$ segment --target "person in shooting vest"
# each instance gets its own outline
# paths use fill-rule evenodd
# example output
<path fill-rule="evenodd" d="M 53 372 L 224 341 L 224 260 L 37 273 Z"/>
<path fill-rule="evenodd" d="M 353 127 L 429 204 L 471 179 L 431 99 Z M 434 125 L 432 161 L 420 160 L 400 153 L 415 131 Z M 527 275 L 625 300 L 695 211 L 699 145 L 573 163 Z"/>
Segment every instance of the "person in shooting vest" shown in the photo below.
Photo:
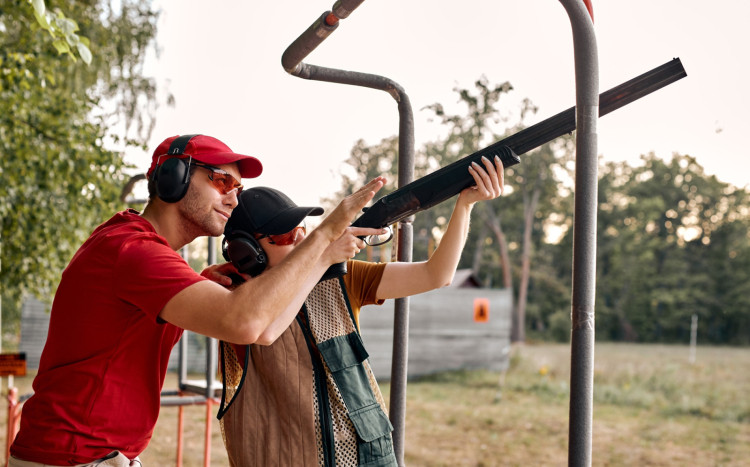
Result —
<path fill-rule="evenodd" d="M 428 261 L 416 263 L 347 261 L 348 273 L 341 277 L 320 280 L 305 299 L 292 324 L 281 331 L 273 323 L 268 330 L 281 336 L 271 345 L 238 345 L 225 341 L 220 342 L 220 364 L 224 390 L 218 415 L 231 466 L 397 466 L 391 438 L 392 426 L 386 414 L 385 403 L 368 361 L 359 333 L 359 314 L 361 306 L 383 303 L 385 299 L 409 296 L 451 284 L 467 236 L 472 207 L 477 201 L 494 199 L 503 192 L 503 168 L 499 158 L 492 162 L 485 158 L 483 167 L 476 163 L 469 171 L 477 184 L 460 192 L 444 237 Z M 299 207 L 282 192 L 269 187 L 256 187 L 241 193 L 237 206 L 226 226 L 223 247 L 224 257 L 244 273 L 249 282 L 271 269 L 293 251 L 306 236 L 305 217 L 322 215 L 322 207 Z"/>

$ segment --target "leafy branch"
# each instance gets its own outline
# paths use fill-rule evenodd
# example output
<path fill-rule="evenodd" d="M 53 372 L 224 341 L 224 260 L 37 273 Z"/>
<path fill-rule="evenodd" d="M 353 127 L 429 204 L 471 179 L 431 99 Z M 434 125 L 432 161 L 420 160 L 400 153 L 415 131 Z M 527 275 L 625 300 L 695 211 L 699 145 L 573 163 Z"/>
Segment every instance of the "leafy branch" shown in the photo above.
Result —
<path fill-rule="evenodd" d="M 74 61 L 78 60 L 72 50 L 76 50 L 81 59 L 88 65 L 92 62 L 92 54 L 89 47 L 90 43 L 89 39 L 76 33 L 79 29 L 77 23 L 73 20 L 65 17 L 62 11 L 56 8 L 53 13 L 47 10 L 44 0 L 28 0 L 34 10 L 34 15 L 38 24 L 49 33 L 53 41 L 52 43 L 59 55 L 68 54 Z"/>

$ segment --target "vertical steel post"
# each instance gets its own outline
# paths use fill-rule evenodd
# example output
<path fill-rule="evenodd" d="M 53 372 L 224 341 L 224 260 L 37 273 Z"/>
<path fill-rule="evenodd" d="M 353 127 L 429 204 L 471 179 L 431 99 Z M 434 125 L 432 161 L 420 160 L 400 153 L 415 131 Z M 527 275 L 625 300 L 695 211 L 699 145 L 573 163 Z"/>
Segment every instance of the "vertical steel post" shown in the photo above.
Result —
<path fill-rule="evenodd" d="M 184 386 L 187 379 L 188 367 L 187 359 L 188 347 L 189 331 L 185 330 L 182 335 L 179 341 L 178 378 L 178 388 L 180 391 L 184 390 Z M 189 261 L 189 245 L 185 245 L 182 249 L 181 254 L 186 263 Z"/>
<path fill-rule="evenodd" d="M 408 348 L 410 301 L 409 296 L 394 300 L 394 327 L 391 370 L 391 382 L 389 402 L 389 417 L 394 428 L 393 436 L 394 450 L 399 466 L 404 466 L 406 420 L 406 396 L 408 373 Z M 413 119 L 410 101 L 404 93 L 399 103 L 400 126 L 399 131 L 399 173 L 398 186 L 400 187 L 414 180 L 414 138 Z M 404 262 L 411 262 L 413 250 L 413 215 L 400 222 L 398 234 L 398 260 Z"/>
<path fill-rule="evenodd" d="M 205 375 L 206 383 L 206 388 L 205 397 L 210 400 L 214 395 L 214 384 L 216 379 L 218 362 L 217 357 L 217 340 L 214 338 L 206 337 L 206 343 L 207 347 L 206 352 L 206 371 Z M 207 262 L 209 266 L 216 264 L 217 253 L 216 248 L 216 237 L 208 237 L 208 245 Z"/>
<path fill-rule="evenodd" d="M 698 315 L 694 313 L 691 318 L 691 334 L 689 352 L 689 363 L 694 364 L 696 360 L 697 334 L 698 319 Z"/>
<path fill-rule="evenodd" d="M 571 22 L 573 32 L 576 88 L 576 150 L 575 205 L 573 260 L 573 280 L 571 314 L 572 327 L 571 340 L 571 363 L 569 437 L 569 448 L 568 463 L 572 466 L 590 466 L 592 446 L 594 336 L 594 312 L 596 273 L 596 234 L 598 178 L 597 143 L 597 126 L 599 101 L 598 90 L 599 83 L 598 54 L 591 13 L 582 0 L 560 0 L 566 10 Z"/>
<path fill-rule="evenodd" d="M 206 371 L 205 375 L 206 385 L 205 397 L 206 409 L 205 434 L 204 443 L 204 467 L 210 466 L 211 450 L 212 406 L 212 402 L 214 395 L 214 384 L 216 379 L 218 362 L 217 355 L 218 342 L 216 338 L 206 337 Z M 207 262 L 209 266 L 216 264 L 217 260 L 217 256 L 216 237 L 209 236 L 208 241 Z"/>

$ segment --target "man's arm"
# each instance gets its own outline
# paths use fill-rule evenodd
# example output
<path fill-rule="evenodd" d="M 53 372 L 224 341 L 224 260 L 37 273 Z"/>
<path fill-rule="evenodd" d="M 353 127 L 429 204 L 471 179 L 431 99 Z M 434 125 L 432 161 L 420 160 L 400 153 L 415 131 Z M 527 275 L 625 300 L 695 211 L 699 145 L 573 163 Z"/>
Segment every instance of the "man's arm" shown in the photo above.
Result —
<path fill-rule="evenodd" d="M 212 281 L 203 281 L 192 285 L 177 293 L 166 305 L 160 314 L 161 318 L 181 328 L 237 344 L 247 344 L 256 342 L 265 329 L 283 313 L 300 293 L 307 295 L 317 281 L 321 261 L 330 264 L 348 259 L 342 250 L 337 250 L 337 256 L 325 253 L 332 242 L 343 236 L 353 242 L 362 242 L 348 228 L 354 218 L 384 184 L 384 177 L 378 177 L 353 194 L 344 199 L 331 213 L 328 217 L 277 266 L 231 291 Z M 361 229 L 356 231 L 358 235 L 380 234 L 382 229 Z M 287 320 L 286 327 L 291 323 L 293 316 Z"/>
<path fill-rule="evenodd" d="M 354 257 L 365 245 L 359 237 L 368 235 L 371 229 L 351 227 L 347 230 L 350 235 L 345 234 L 331 244 L 326 250 L 306 282 L 283 313 L 261 334 L 256 342 L 257 344 L 268 345 L 272 343 L 287 329 L 294 318 L 299 312 L 310 291 L 315 287 L 331 263 L 338 262 L 336 258 L 346 257 L 348 259 Z"/>
<path fill-rule="evenodd" d="M 465 189 L 460 193 L 446 230 L 438 247 L 428 261 L 415 263 L 388 263 L 385 268 L 376 295 L 377 299 L 397 298 L 413 295 L 449 285 L 452 281 L 469 231 L 470 213 L 476 201 L 495 199 L 503 192 L 504 178 L 502 162 L 496 156 L 494 164 L 485 158 L 483 161 L 485 168 L 476 164 L 468 169 L 475 182 L 475 186 Z"/>

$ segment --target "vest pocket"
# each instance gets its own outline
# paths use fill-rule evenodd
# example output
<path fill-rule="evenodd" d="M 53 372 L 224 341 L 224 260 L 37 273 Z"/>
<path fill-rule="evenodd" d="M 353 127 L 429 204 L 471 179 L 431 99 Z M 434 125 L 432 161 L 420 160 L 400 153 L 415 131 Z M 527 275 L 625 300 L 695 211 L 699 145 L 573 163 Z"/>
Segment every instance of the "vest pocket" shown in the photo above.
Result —
<path fill-rule="evenodd" d="M 363 441 L 370 442 L 376 439 L 391 433 L 393 428 L 389 420 L 378 403 L 369 406 L 353 412 L 350 412 L 349 416 L 356 429 L 358 435 Z"/>
<path fill-rule="evenodd" d="M 318 348 L 329 368 L 349 412 L 356 412 L 377 403 L 370 384 L 366 370 L 362 363 L 367 357 L 367 353 L 362 345 L 361 341 L 356 333 L 343 336 L 338 336 L 318 344 Z"/>
<path fill-rule="evenodd" d="M 366 360 L 369 356 L 357 332 L 345 335 L 337 336 L 317 344 L 318 349 L 323 356 L 331 372 L 336 372 L 357 365 Z"/>
<path fill-rule="evenodd" d="M 397 464 L 392 444 L 391 434 L 393 428 L 388 418 L 382 410 L 378 403 L 354 412 L 350 412 L 349 416 L 358 434 L 358 466 L 377 467 L 395 466 Z"/>

